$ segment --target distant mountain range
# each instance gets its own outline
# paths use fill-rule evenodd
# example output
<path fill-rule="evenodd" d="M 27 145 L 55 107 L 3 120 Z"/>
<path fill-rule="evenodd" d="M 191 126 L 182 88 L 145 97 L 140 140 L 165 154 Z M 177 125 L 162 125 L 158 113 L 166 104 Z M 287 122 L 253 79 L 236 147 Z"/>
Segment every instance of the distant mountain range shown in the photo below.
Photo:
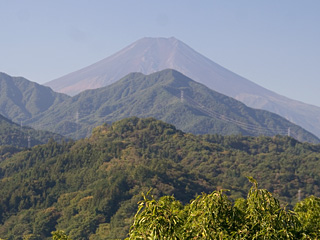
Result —
<path fill-rule="evenodd" d="M 214 91 L 174 70 L 164 70 L 146 76 L 141 73 L 132 73 L 120 80 L 106 87 L 85 91 L 73 97 L 55 93 L 48 88 L 34 84 L 39 96 L 52 96 L 50 103 L 41 111 L 27 111 L 33 116 L 24 119 L 24 123 L 35 128 L 46 129 L 76 139 L 90 135 L 93 127 L 108 122 L 113 122 L 130 116 L 147 117 L 154 117 L 172 124 L 184 131 L 196 134 L 212 134 L 216 133 L 224 135 L 239 134 L 254 136 L 262 135 L 273 136 L 278 134 L 287 135 L 289 129 L 291 136 L 301 141 L 306 141 L 316 143 L 320 142 L 318 138 L 300 127 L 275 114 L 262 110 L 258 110 L 250 108 L 238 101 Z M 15 107 L 20 106 L 21 111 L 27 108 L 25 102 L 16 102 Z M 25 87 L 26 92 L 36 92 L 31 88 Z M 15 120 L 19 120 L 20 114 L 16 114 Z M 20 95 L 25 96 L 25 92 L 21 90 Z M 23 84 L 30 87 L 31 82 Z M 7 101 L 12 103 L 15 98 Z M 39 101 L 32 98 L 35 103 Z M 45 94 L 39 93 L 45 90 Z M 12 77 L 12 81 L 17 80 Z"/>
<path fill-rule="evenodd" d="M 174 38 L 143 38 L 130 45 L 113 55 L 87 67 L 47 83 L 53 90 L 71 95 L 75 95 L 87 89 L 93 89 L 106 86 L 116 81 L 132 72 L 140 72 L 144 74 L 148 74 L 170 68 L 180 72 L 194 80 L 204 84 L 210 88 L 216 91 L 241 101 L 250 107 L 267 110 L 279 114 L 294 123 L 301 126 L 311 132 L 320 137 L 320 108 L 287 98 L 264 88 L 226 69 L 200 54 L 182 42 Z"/>
<path fill-rule="evenodd" d="M 184 131 L 196 134 L 220 134 L 224 135 L 239 134 L 254 136 L 263 135 L 271 136 L 279 134 L 284 135 L 289 134 L 299 140 L 318 143 L 319 139 L 309 132 L 277 115 L 266 111 L 252 109 L 236 100 L 216 92 L 174 70 L 164 70 L 147 76 L 140 73 L 132 73 L 117 82 L 102 88 L 85 91 L 73 97 L 64 94 L 53 92 L 49 87 L 45 87 L 20 77 L 11 77 L 5 74 L 0 74 L 1 93 L 0 102 L 0 114 L 18 123 L 40 129 L 48 130 L 69 137 L 77 139 L 90 135 L 93 127 L 107 122 L 111 122 L 132 116 L 145 117 L 154 117 L 172 124 Z"/>

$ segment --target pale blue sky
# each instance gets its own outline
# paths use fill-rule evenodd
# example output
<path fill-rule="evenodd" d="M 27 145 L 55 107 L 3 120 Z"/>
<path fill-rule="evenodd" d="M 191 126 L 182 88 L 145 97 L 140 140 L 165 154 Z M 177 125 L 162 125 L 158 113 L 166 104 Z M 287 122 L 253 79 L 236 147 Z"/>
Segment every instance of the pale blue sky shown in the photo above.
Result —
<path fill-rule="evenodd" d="M 44 83 L 96 62 L 118 51 L 142 37 L 169 37 L 174 36 L 205 56 L 228 69 L 260 85 L 278 93 L 294 99 L 320 106 L 320 0 L 219 0 L 163 0 L 159 1 L 147 0 L 50 0 L 0 0 L 0 71 L 15 76 L 22 76 L 32 81 Z"/>

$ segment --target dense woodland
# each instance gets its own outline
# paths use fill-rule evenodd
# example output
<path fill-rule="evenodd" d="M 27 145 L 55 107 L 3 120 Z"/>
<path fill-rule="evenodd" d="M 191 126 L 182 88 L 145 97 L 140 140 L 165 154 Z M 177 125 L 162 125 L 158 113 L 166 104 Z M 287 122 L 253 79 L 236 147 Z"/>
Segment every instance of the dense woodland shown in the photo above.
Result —
<path fill-rule="evenodd" d="M 30 147 L 41 144 L 47 143 L 51 138 L 57 141 L 61 141 L 64 137 L 58 134 L 53 133 L 48 131 L 36 130 L 26 126 L 19 125 L 0 115 L 0 153 L 3 146 L 8 146 L 20 148 L 25 148 Z"/>
<path fill-rule="evenodd" d="M 270 137 L 260 137 L 208 135 L 197 136 L 177 130 L 174 126 L 151 118 L 143 119 L 134 117 L 118 121 L 110 125 L 106 124 L 94 129 L 91 137 L 75 141 L 64 141 L 59 143 L 53 140 L 45 144 L 22 150 L 4 146 L 0 152 L 0 238 L 21 239 L 26 235 L 30 239 L 52 239 L 51 231 L 62 230 L 73 239 L 116 239 L 128 237 L 130 227 L 134 222 L 134 216 L 138 209 L 138 203 L 142 198 L 141 194 L 149 191 L 156 201 L 163 196 L 171 196 L 183 206 L 187 206 L 197 195 L 223 189 L 230 189 L 224 195 L 233 205 L 240 198 L 246 198 L 252 185 L 246 177 L 251 176 L 259 182 L 259 186 L 268 190 L 280 201 L 279 205 L 292 210 L 299 200 L 313 195 L 320 197 L 320 145 L 299 142 L 293 138 L 280 136 Z"/>

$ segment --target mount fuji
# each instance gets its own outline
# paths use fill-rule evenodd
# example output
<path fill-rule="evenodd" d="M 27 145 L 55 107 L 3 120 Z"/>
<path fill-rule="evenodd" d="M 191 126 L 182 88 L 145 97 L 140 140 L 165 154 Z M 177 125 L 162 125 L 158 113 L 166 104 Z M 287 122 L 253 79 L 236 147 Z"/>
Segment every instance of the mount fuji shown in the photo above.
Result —
<path fill-rule="evenodd" d="M 106 86 L 117 81 L 121 78 L 132 72 L 140 72 L 144 74 L 149 74 L 169 68 L 177 70 L 192 79 L 203 84 L 216 91 L 241 101 L 250 107 L 267 110 L 276 113 L 280 115 L 320 137 L 320 107 L 315 106 L 291 99 L 266 89 L 228 70 L 197 52 L 184 43 L 172 37 L 173 38 L 143 38 L 135 42 L 116 53 L 100 61 L 89 66 L 49 82 L 44 85 L 51 87 L 54 91 L 65 93 L 69 95 L 75 95 L 87 89 L 94 89 Z"/>

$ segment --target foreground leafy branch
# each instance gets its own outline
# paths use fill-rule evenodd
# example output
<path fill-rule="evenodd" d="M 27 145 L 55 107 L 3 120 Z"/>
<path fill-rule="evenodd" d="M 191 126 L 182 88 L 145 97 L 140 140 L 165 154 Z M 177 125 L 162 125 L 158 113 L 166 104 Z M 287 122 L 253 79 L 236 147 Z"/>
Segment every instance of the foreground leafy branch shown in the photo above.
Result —
<path fill-rule="evenodd" d="M 289 211 L 282 207 L 277 199 L 273 197 L 271 193 L 264 189 L 259 189 L 256 181 L 252 178 L 248 178 L 253 185 L 248 194 L 247 199 L 239 199 L 233 204 L 224 193 L 224 191 L 215 191 L 210 194 L 203 194 L 191 201 L 189 205 L 184 206 L 172 196 L 164 196 L 157 201 L 153 197 L 149 198 L 147 194 L 139 204 L 139 209 L 136 214 L 127 240 L 136 239 L 164 239 L 168 240 L 189 239 L 318 239 L 320 236 L 320 199 L 312 196 L 297 204 L 294 211 Z"/>
<path fill-rule="evenodd" d="M 65 232 L 61 230 L 56 230 L 58 231 L 55 231 L 51 233 L 52 235 L 52 240 L 71 240 L 67 234 L 65 234 Z"/>

